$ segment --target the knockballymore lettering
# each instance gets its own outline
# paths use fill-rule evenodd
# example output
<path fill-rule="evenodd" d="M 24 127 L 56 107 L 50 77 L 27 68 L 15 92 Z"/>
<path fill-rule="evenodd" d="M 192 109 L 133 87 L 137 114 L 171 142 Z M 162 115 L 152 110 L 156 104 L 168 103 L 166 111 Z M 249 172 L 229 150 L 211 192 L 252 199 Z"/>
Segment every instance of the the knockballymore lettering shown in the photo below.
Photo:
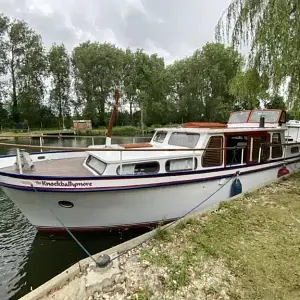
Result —
<path fill-rule="evenodd" d="M 39 183 L 43 186 L 60 187 L 90 187 L 92 186 L 92 182 L 83 182 L 61 181 L 50 182 L 46 181 L 40 181 L 42 182 L 37 182 Z"/>

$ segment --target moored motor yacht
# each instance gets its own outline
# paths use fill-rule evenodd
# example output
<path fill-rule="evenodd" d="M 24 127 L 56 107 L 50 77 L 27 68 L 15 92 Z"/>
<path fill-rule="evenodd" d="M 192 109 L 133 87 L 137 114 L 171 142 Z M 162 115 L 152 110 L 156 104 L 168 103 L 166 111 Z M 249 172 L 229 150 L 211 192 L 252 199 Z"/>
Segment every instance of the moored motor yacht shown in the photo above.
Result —
<path fill-rule="evenodd" d="M 251 110 L 231 113 L 228 124 L 192 122 L 179 127 L 165 128 L 158 128 L 149 143 L 95 145 L 88 147 L 85 151 L 73 150 L 30 153 L 17 149 L 17 155 L 8 155 L 0 157 L 0 184 L 6 194 L 19 208 L 32 224 L 41 230 L 54 231 L 65 230 L 55 215 L 70 229 L 80 231 L 109 230 L 115 228 L 145 226 L 163 221 L 175 220 L 194 207 L 199 211 L 225 200 L 234 195 L 232 185 L 238 177 L 243 193 L 276 180 L 281 176 L 298 171 L 300 142 L 295 137 L 287 138 L 286 112 L 281 110 Z M 297 134 L 289 132 L 289 136 Z M 198 207 L 199 202 L 205 202 Z"/>

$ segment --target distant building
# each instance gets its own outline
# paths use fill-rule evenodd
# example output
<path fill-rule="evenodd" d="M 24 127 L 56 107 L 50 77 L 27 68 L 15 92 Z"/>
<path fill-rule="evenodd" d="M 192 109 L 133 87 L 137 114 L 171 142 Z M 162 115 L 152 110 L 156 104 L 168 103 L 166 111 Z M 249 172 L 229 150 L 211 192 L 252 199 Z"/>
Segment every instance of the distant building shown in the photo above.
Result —
<path fill-rule="evenodd" d="M 91 130 L 92 128 L 92 124 L 91 120 L 73 120 L 73 128 L 76 130 Z"/>

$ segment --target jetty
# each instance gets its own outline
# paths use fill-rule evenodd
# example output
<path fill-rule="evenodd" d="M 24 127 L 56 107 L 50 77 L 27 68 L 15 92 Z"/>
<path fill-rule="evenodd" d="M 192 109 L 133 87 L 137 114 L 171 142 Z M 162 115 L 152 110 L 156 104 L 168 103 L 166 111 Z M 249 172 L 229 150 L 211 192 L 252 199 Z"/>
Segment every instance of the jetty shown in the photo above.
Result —
<path fill-rule="evenodd" d="M 300 253 L 299 245 L 300 241 L 300 173 L 295 174 L 255 191 L 237 196 L 205 212 L 194 214 L 176 222 L 167 228 L 162 227 L 93 256 L 98 261 L 103 261 L 109 255 L 111 262 L 99 268 L 90 258 L 84 259 L 25 296 L 20 300 L 77 300 L 109 299 L 113 300 L 126 299 L 281 299 L 299 299 L 298 279 L 300 275 L 300 266 L 294 260 Z"/>

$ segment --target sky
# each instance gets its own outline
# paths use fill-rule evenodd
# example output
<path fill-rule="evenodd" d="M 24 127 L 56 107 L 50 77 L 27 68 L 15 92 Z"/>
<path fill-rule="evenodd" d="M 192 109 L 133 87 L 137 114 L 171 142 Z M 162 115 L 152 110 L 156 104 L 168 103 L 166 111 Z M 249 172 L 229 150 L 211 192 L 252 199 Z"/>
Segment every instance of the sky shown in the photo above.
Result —
<path fill-rule="evenodd" d="M 208 42 L 213 42 L 215 27 L 223 12 L 229 4 L 230 0 L 127 0 L 0 0 L 0 12 L 9 17 L 25 20 L 37 33 L 42 36 L 45 46 L 49 47 L 53 43 L 64 43 L 69 51 L 81 42 L 88 40 L 102 42 L 110 42 L 121 48 L 129 47 L 134 50 L 138 48 L 143 49 L 148 53 L 157 53 L 165 58 L 166 63 L 171 63 L 175 60 L 191 55 L 195 50 L 202 47 Z"/>

